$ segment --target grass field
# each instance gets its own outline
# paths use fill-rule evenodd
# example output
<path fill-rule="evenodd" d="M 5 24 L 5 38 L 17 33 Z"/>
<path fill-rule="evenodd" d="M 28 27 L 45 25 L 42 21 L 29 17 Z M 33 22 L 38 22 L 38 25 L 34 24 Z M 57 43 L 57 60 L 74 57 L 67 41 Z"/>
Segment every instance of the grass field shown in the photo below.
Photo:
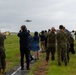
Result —
<path fill-rule="evenodd" d="M 6 62 L 7 66 L 6 67 L 6 71 L 10 70 L 11 68 L 20 63 L 20 59 L 19 46 L 19 38 L 15 35 L 14 35 L 7 36 L 7 39 L 5 41 L 6 56 Z M 57 65 L 57 57 L 56 55 L 56 60 L 55 61 L 51 61 L 50 59 L 50 64 L 48 68 L 49 68 L 47 74 L 45 75 L 76 75 L 76 54 L 74 54 L 74 55 L 70 53 L 70 63 L 69 61 L 68 66 L 65 66 L 64 63 L 60 66 Z M 39 62 L 35 63 L 35 66 L 34 64 L 30 71 L 32 73 L 30 75 L 32 74 L 33 75 L 33 73 L 36 68 L 36 66 L 38 66 L 41 59 L 40 58 Z M 76 50 L 76 40 L 75 42 L 75 52 Z"/>
<path fill-rule="evenodd" d="M 57 60 L 54 61 L 50 61 L 50 66 L 49 67 L 48 74 L 46 75 L 76 75 L 76 55 L 74 55 L 70 54 L 70 63 L 69 61 L 68 66 L 65 66 L 63 62 L 61 66 L 58 66 L 57 64 Z"/>
<path fill-rule="evenodd" d="M 6 54 L 6 71 L 10 70 L 10 68 L 11 68 L 17 64 L 19 63 L 19 57 L 20 59 L 19 55 L 20 57 L 19 52 L 19 40 L 17 36 L 18 35 L 11 35 L 6 37 L 8 38 L 5 40 L 5 44 Z"/>
<path fill-rule="evenodd" d="M 57 63 L 57 57 L 55 61 L 50 61 L 50 66 L 49 67 L 48 74 L 46 75 L 76 75 L 76 53 L 75 54 L 71 54 L 70 52 L 70 60 L 67 66 L 63 65 L 65 64 L 63 62 L 61 66 L 58 66 Z M 75 42 L 75 48 L 74 46 L 76 52 L 76 41 Z"/>
<path fill-rule="evenodd" d="M 44 75 L 76 75 L 76 54 L 75 52 L 75 54 L 70 53 L 70 60 L 67 66 L 63 65 L 65 64 L 63 62 L 61 66 L 58 66 L 57 58 L 57 54 L 56 52 L 55 61 L 51 61 L 50 59 L 49 64 L 49 65 L 48 69 L 47 74 Z M 34 75 L 34 70 L 31 69 L 30 73 L 27 75 Z M 75 51 L 76 53 L 76 42 L 75 40 L 75 47 L 74 45 Z M 39 63 L 36 65 L 34 65 L 37 66 L 39 65 Z M 45 58 L 44 56 L 43 58 Z M 43 63 L 44 63 L 44 62 L 43 61 Z M 44 71 L 43 70 L 43 72 L 44 72 Z M 38 73 L 38 75 L 39 75 L 39 74 Z M 34 66 L 33 66 L 33 67 L 34 67 Z"/>

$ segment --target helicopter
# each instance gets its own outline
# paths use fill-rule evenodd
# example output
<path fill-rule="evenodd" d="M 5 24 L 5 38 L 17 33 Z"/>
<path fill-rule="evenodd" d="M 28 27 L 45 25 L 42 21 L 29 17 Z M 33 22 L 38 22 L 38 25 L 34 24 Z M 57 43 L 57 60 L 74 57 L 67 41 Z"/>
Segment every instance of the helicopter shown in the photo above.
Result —
<path fill-rule="evenodd" d="M 33 20 L 26 20 L 23 22 L 31 22 Z"/>

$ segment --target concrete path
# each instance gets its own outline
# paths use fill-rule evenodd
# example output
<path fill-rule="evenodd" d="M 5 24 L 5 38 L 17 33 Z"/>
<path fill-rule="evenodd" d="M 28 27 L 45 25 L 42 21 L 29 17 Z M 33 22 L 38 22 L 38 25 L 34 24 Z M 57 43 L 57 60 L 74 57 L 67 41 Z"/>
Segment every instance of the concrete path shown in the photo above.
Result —
<path fill-rule="evenodd" d="M 20 65 L 16 66 L 9 71 L 5 74 L 3 75 L 27 75 L 29 72 L 30 71 L 25 69 L 27 68 L 24 68 L 24 70 L 20 70 Z M 32 65 L 32 63 L 33 65 L 36 61 L 35 62 L 34 60 L 30 62 L 30 68 Z M 25 65 L 26 67 L 26 64 Z"/>

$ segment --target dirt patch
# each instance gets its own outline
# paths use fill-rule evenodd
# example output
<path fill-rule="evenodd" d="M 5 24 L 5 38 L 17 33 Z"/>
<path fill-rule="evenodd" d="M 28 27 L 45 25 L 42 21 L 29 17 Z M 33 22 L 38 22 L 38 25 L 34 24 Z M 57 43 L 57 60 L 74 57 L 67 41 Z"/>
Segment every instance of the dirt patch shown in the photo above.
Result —
<path fill-rule="evenodd" d="M 48 71 L 48 67 L 49 65 L 44 58 L 43 58 L 34 72 L 34 75 L 46 75 Z"/>

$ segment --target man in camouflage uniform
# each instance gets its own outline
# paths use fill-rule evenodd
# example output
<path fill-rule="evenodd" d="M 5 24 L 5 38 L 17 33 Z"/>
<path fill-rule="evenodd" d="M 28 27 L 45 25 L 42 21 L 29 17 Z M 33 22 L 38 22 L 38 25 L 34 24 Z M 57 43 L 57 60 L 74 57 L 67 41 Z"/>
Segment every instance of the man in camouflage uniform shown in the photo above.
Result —
<path fill-rule="evenodd" d="M 63 28 L 63 25 L 60 25 L 59 28 L 60 30 L 57 34 L 57 46 L 58 58 L 58 65 L 61 65 L 61 61 L 64 61 L 66 67 L 67 63 L 67 35 Z"/>
<path fill-rule="evenodd" d="M 70 58 L 69 54 L 70 50 L 69 52 L 70 46 L 70 42 L 71 38 L 70 37 L 72 36 L 69 30 L 65 29 L 64 25 L 63 28 L 67 35 L 67 60 L 69 63 Z"/>
<path fill-rule="evenodd" d="M 0 31 L 0 73 L 4 73 L 6 65 L 6 63 L 5 58 L 6 58 L 4 45 L 4 39 L 6 38 L 5 35 L 3 35 Z"/>
<path fill-rule="evenodd" d="M 50 53 L 51 51 L 51 59 L 54 60 L 55 58 L 55 52 L 56 48 L 55 50 L 56 46 L 56 39 L 55 28 L 53 27 L 52 26 L 51 30 L 47 35 L 47 42 L 46 55 L 46 60 L 48 63 Z"/>

